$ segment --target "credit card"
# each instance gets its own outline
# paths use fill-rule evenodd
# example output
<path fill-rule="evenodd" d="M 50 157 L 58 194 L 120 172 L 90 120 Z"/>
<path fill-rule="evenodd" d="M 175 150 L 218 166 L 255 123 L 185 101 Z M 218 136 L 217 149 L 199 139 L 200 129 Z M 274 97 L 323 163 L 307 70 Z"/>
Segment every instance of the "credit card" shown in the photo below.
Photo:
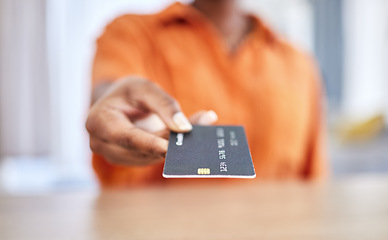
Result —
<path fill-rule="evenodd" d="M 194 125 L 192 131 L 188 133 L 180 133 L 170 132 L 169 143 L 163 173 L 163 177 L 168 178 L 255 178 L 255 172 L 250 152 L 245 133 L 244 128 L 240 126 L 204 126 Z"/>

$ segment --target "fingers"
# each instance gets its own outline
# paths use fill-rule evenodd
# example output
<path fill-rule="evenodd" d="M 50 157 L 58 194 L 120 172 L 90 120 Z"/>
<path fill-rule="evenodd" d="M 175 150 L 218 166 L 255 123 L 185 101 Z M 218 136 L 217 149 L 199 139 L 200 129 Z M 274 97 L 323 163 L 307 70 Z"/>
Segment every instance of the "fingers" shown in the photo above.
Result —
<path fill-rule="evenodd" d="M 213 111 L 212 110 L 208 111 L 200 111 L 196 113 L 190 117 L 190 121 L 192 124 L 205 125 L 211 125 L 217 122 L 218 118 L 217 114 Z M 157 128 L 162 130 L 152 131 L 153 134 L 162 138 L 167 139 L 169 138 L 170 132 L 167 128 Z M 150 128 L 144 125 L 143 127 L 143 125 L 146 121 L 148 125 L 149 124 L 154 120 L 150 119 L 141 123 L 142 127 L 148 131 L 150 130 Z M 159 121 L 161 121 L 160 118 Z M 159 124 L 154 124 L 157 125 Z"/>
<path fill-rule="evenodd" d="M 105 93 L 91 108 L 86 124 L 86 128 L 90 135 L 90 146 L 93 151 L 103 156 L 109 161 L 113 163 L 129 165 L 144 165 L 153 162 L 163 160 L 167 150 L 168 142 L 165 138 L 168 138 L 169 130 L 180 132 L 186 132 L 191 130 L 192 126 L 186 117 L 182 112 L 178 103 L 170 96 L 155 84 L 143 79 L 136 77 L 130 77 L 121 80 L 111 86 Z M 203 124 L 210 122 L 211 116 L 207 112 L 198 117 L 198 121 Z"/>
<path fill-rule="evenodd" d="M 92 151 L 104 157 L 108 161 L 113 164 L 126 165 L 131 164 L 129 165 L 134 165 L 138 166 L 151 164 L 161 162 L 163 161 L 165 156 L 165 152 L 158 154 L 147 152 L 141 152 L 134 150 L 129 150 L 121 147 L 114 144 L 107 143 L 95 137 L 91 137 L 90 142 L 90 147 Z"/>
<path fill-rule="evenodd" d="M 133 122 L 135 126 L 139 128 L 148 132 L 152 132 L 153 133 L 161 131 L 167 129 L 166 126 L 159 116 L 153 113 L 151 115 L 150 113 L 147 117 L 137 120 Z"/>
<path fill-rule="evenodd" d="M 215 123 L 218 119 L 218 117 L 216 113 L 214 111 L 210 110 L 208 111 L 200 111 L 196 113 L 190 117 L 190 121 L 192 124 L 205 125 L 211 125 Z"/>
<path fill-rule="evenodd" d="M 165 129 L 154 133 L 155 135 L 167 140 L 169 139 L 170 131 L 167 129 Z"/>
<path fill-rule="evenodd" d="M 97 112 L 92 110 L 86 123 L 86 127 L 92 138 L 96 138 L 106 143 L 115 144 L 125 149 L 139 152 L 139 154 L 146 154 L 158 156 L 165 154 L 168 144 L 166 140 L 153 134 L 147 132 L 135 127 L 127 118 L 123 113 L 115 109 L 104 107 L 106 108 L 99 108 Z"/>
<path fill-rule="evenodd" d="M 170 96 L 154 83 L 145 80 L 141 80 L 132 85 L 129 96 L 130 100 L 138 102 L 149 111 L 157 114 L 162 120 L 170 130 L 178 132 L 187 132 L 191 130 L 192 126 L 184 114 L 183 114 L 177 101 Z"/>

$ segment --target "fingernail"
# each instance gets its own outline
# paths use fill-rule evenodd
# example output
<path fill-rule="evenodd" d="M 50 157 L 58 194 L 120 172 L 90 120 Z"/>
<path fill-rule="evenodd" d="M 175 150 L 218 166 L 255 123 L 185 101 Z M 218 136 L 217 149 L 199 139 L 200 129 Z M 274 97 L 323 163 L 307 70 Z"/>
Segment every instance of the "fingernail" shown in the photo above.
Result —
<path fill-rule="evenodd" d="M 207 114 L 209 118 L 212 122 L 216 122 L 218 120 L 218 116 L 213 110 L 209 110 L 208 112 L 207 110 Z"/>
<path fill-rule="evenodd" d="M 205 115 L 204 113 L 199 120 L 198 124 L 203 125 L 208 125 L 212 124 L 218 120 L 218 116 L 217 115 L 214 111 L 210 110 L 211 111 L 207 111 Z"/>
<path fill-rule="evenodd" d="M 178 112 L 173 115 L 173 121 L 181 131 L 188 131 L 192 130 L 192 126 L 188 120 L 182 112 Z"/>

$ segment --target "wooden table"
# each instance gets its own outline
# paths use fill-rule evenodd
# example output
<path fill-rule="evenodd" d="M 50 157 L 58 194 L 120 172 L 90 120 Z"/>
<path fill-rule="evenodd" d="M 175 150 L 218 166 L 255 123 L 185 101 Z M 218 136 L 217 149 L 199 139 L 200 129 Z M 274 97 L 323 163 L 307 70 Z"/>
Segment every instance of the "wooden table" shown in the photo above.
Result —
<path fill-rule="evenodd" d="M 4 195 L 0 197 L 0 239 L 8 240 L 17 239 L 37 239 L 41 240 L 52 239 L 105 239 L 235 239 L 295 239 L 299 240 L 330 239 L 367 239 L 388 239 L 388 176 L 369 176 L 339 180 L 325 185 L 318 185 L 302 183 L 263 183 L 248 180 L 229 184 L 212 183 L 204 185 L 175 184 L 164 186 L 157 186 L 127 190 L 78 193 L 58 193 L 36 196 L 12 196 Z"/>

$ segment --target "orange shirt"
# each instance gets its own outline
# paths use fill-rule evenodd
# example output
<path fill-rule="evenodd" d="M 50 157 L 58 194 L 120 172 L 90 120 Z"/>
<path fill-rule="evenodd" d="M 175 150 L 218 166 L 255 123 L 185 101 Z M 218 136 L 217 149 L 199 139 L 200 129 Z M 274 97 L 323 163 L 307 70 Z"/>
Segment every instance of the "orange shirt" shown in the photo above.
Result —
<path fill-rule="evenodd" d="M 157 83 L 166 91 L 178 100 L 185 114 L 189 116 L 199 110 L 214 110 L 219 116 L 218 124 L 239 124 L 245 127 L 258 179 L 309 179 L 322 178 L 326 173 L 321 101 L 321 86 L 313 61 L 274 34 L 258 19 L 254 16 L 254 29 L 233 53 L 229 52 L 216 29 L 207 19 L 192 7 L 176 3 L 160 13 L 153 15 L 125 15 L 116 19 L 106 27 L 105 31 L 97 42 L 97 49 L 93 69 L 93 86 L 103 82 L 116 80 L 121 77 L 131 75 L 139 75 Z M 139 167 L 119 166 L 108 163 L 100 156 L 93 154 L 93 166 L 102 185 L 134 185 L 167 180 L 162 178 L 162 164 Z"/>

